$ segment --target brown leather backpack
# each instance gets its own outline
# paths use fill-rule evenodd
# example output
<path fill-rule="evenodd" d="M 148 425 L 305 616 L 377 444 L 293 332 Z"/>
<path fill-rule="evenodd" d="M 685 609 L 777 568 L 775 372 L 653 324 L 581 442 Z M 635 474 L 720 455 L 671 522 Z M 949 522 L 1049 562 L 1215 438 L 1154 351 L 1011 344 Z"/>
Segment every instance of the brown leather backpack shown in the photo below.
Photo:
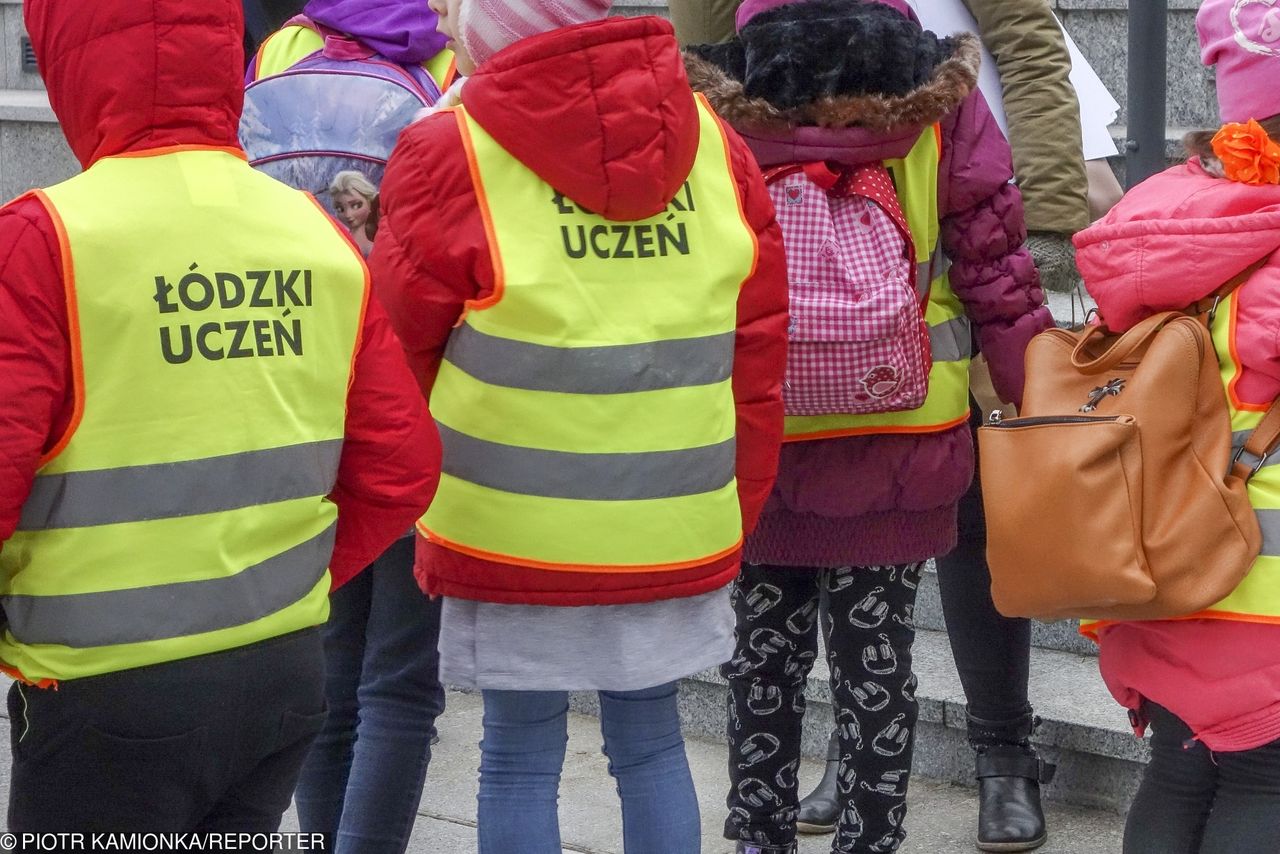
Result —
<path fill-rule="evenodd" d="M 1001 421 L 998 413 L 978 432 L 993 600 L 1004 615 L 1041 619 L 1137 620 L 1171 618 L 1197 612 L 1227 597 L 1249 571 L 1261 547 L 1261 533 L 1245 487 L 1254 469 L 1233 458 L 1229 411 L 1209 328 L 1214 312 L 1202 303 L 1184 312 L 1165 312 L 1149 317 L 1118 337 L 1097 326 L 1075 331 L 1051 329 L 1033 338 L 1026 353 L 1026 384 L 1021 417 Z M 1280 439 L 1280 407 L 1274 406 L 1244 446 L 1251 459 L 1264 459 Z M 1219 298 L 1240 285 L 1261 263 L 1250 267 L 1218 291 Z"/>

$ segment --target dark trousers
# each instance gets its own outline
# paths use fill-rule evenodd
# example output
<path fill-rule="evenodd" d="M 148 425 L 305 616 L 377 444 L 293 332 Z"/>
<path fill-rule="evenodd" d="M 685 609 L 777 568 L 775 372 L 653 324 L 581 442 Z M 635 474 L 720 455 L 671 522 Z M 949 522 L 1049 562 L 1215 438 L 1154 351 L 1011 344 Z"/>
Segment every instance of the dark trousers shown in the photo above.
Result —
<path fill-rule="evenodd" d="M 1152 757 L 1129 813 L 1124 840 L 1124 854 L 1238 854 L 1280 851 L 1280 740 L 1248 751 L 1214 753 L 1193 739 L 1191 728 L 1165 708 L 1149 702 L 1143 706 L 1152 728 Z"/>
<path fill-rule="evenodd" d="M 187 832 L 200 831 L 273 832 L 286 811 L 304 757 L 324 718 L 324 665 L 321 633 L 317 627 L 234 650 L 61 683 L 55 691 L 14 684 L 8 698 L 13 763 L 8 820 L 12 832 Z"/>
<path fill-rule="evenodd" d="M 911 648 L 914 637 L 913 610 L 921 565 L 814 569 L 744 565 L 732 595 L 737 618 L 735 657 L 721 668 L 730 685 L 730 786 L 726 838 L 784 845 L 795 839 L 798 804 L 797 778 L 806 679 L 817 656 L 820 598 L 827 600 L 822 622 L 840 745 L 839 791 L 843 806 L 832 850 L 841 854 L 896 851 L 904 836 L 905 801 L 917 714 Z"/>
<path fill-rule="evenodd" d="M 1031 712 L 1028 696 L 1030 648 L 1030 624 L 1028 620 L 1006 618 L 997 611 L 992 601 L 990 572 L 985 557 L 987 536 L 980 481 L 975 473 L 973 484 L 960 501 L 958 517 L 958 544 L 955 550 L 937 560 L 937 574 L 947 632 L 967 702 L 969 714 L 992 724 L 1008 724 L 1012 740 L 1019 740 L 1015 733 L 1025 732 Z M 974 414 L 970 424 L 975 430 L 980 422 L 980 411 L 974 403 Z"/>
<path fill-rule="evenodd" d="M 303 767 L 295 796 L 302 830 L 326 834 L 326 851 L 400 854 L 406 850 L 419 806 L 430 756 L 435 719 L 444 710 L 445 694 L 439 681 L 437 645 L 441 611 L 441 600 L 430 601 L 419 589 L 413 576 L 414 538 L 399 539 L 368 568 L 331 595 L 331 618 L 325 629 L 328 717 Z"/>

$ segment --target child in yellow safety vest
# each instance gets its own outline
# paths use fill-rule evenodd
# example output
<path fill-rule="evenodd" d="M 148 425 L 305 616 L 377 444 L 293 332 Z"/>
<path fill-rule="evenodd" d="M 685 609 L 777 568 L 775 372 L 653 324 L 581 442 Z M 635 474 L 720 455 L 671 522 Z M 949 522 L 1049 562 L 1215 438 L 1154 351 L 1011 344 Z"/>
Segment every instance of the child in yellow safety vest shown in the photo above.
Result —
<path fill-rule="evenodd" d="M 1207 0 L 1197 18 L 1203 61 L 1215 66 L 1222 128 L 1187 135 L 1188 160 L 1137 185 L 1099 222 L 1076 236 L 1078 265 L 1108 327 L 1120 333 L 1152 313 L 1185 308 L 1213 295 L 1223 283 L 1261 261 L 1262 266 L 1221 302 L 1210 324 L 1238 446 L 1280 393 L 1280 155 L 1280 13 L 1271 4 Z M 1248 489 L 1263 532 L 1262 552 L 1243 582 L 1226 599 L 1203 612 L 1176 620 L 1125 622 L 1092 626 L 1100 643 L 1100 670 L 1114 697 L 1127 708 L 1137 733 L 1152 727 L 1152 758 L 1129 814 L 1124 849 L 1128 853 L 1271 851 L 1280 837 L 1280 545 L 1280 468 L 1274 458 L 1259 460 Z"/>
<path fill-rule="evenodd" d="M 738 37 L 725 44 L 690 47 L 688 65 L 692 82 L 745 138 L 768 177 L 793 173 L 771 185 L 786 241 L 792 300 L 785 439 L 776 486 L 745 549 L 744 568 L 736 588 L 737 650 L 721 671 L 731 691 L 729 814 L 723 830 L 741 854 L 793 854 L 801 817 L 796 776 L 806 684 L 823 634 L 837 724 L 827 755 L 836 783 L 826 821 L 802 829 L 835 833 L 832 852 L 895 852 L 902 843 L 917 710 L 912 662 L 915 593 L 926 561 L 956 547 L 957 509 L 973 476 L 968 367 L 976 340 L 1002 400 L 1020 399 L 1025 344 L 1051 323 L 1027 248 L 1020 196 L 1012 184 L 1009 148 L 975 87 L 979 46 L 972 34 L 942 39 L 922 29 L 902 2 L 746 0 L 738 10 Z M 859 406 L 858 389 L 875 398 L 892 377 L 885 361 L 840 363 L 840 348 L 914 345 L 920 324 L 927 326 L 928 390 L 921 406 Z M 1038 800 L 1039 761 L 1029 744 L 1030 709 L 998 722 L 986 747 L 999 774 L 1017 776 Z M 869 335 L 891 289 L 905 289 L 915 324 L 894 328 L 894 336 Z M 825 387 L 853 390 L 852 400 L 811 412 L 801 386 Z M 905 219 L 909 245 L 890 224 Z M 816 348 L 820 358 L 794 358 Z"/>
<path fill-rule="evenodd" d="M 555 812 L 570 689 L 598 692 L 605 750 L 623 802 L 623 833 L 627 850 L 694 854 L 702 833 L 676 712 L 676 681 L 730 657 L 734 624 L 727 587 L 737 575 L 743 534 L 753 527 L 774 475 L 782 425 L 780 389 L 785 353 L 786 305 L 784 256 L 767 191 L 744 146 L 690 90 L 670 24 L 655 17 L 607 18 L 609 0 L 569 0 L 537 4 L 505 0 L 431 0 L 467 74 L 458 104 L 412 125 L 402 136 L 383 183 L 383 218 L 370 262 L 375 281 L 448 443 L 446 489 L 419 525 L 418 576 L 428 591 L 444 597 L 441 654 L 444 681 L 481 689 L 486 713 L 480 765 L 479 846 L 481 854 L 557 854 L 562 849 Z"/>

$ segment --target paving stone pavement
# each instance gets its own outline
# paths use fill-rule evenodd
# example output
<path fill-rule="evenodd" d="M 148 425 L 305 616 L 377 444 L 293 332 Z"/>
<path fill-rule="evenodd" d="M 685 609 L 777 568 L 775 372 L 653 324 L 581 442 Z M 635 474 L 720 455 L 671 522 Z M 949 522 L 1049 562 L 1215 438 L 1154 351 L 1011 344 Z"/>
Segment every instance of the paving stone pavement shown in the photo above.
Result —
<path fill-rule="evenodd" d="M 421 807 L 409 849 L 412 854 L 476 854 L 474 823 L 479 741 L 481 733 L 481 704 L 478 695 L 449 693 L 447 710 L 438 723 L 441 739 L 434 754 Z M 620 809 L 600 751 L 599 722 L 595 718 L 573 714 L 570 723 L 570 737 L 562 784 L 560 813 L 564 854 L 622 854 Z M 909 797 L 908 838 L 900 854 L 967 854 L 975 851 L 972 840 L 977 805 L 974 790 L 918 779 L 912 781 Z M 1044 854 L 1111 854 L 1120 852 L 1123 818 L 1114 814 L 1051 804 L 1051 839 L 1040 851 Z M 720 836 L 726 746 L 692 739 L 687 748 L 702 807 L 703 854 L 729 854 L 733 847 Z M 802 838 L 801 854 L 820 854 L 829 851 L 829 836 Z M 820 762 L 806 762 L 800 774 L 805 791 L 822 774 Z M 286 818 L 286 829 L 297 828 L 293 815 Z"/>

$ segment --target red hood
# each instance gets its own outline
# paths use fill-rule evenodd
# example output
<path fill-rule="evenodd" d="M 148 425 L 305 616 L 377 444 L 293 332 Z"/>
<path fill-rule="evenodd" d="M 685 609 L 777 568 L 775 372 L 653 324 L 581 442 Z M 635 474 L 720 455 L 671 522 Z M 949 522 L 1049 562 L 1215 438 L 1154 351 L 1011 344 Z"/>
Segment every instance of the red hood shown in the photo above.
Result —
<path fill-rule="evenodd" d="M 1153 311 L 1183 308 L 1215 291 L 1221 285 L 1258 260 L 1280 250 L 1280 186 L 1250 186 L 1213 177 L 1193 162 L 1169 169 L 1134 188 L 1099 222 L 1076 235 L 1077 263 L 1086 286 L 1111 328 L 1125 329 Z"/>
<path fill-rule="evenodd" d="M 100 158 L 131 151 L 175 145 L 237 146 L 237 130 L 243 97 L 243 14 L 240 0 L 24 0 L 24 15 L 52 106 L 74 153 L 85 167 Z"/>
<path fill-rule="evenodd" d="M 699 140 L 698 113 L 670 23 L 654 17 L 610 19 L 558 30 L 524 40 L 494 56 L 466 83 L 462 98 L 470 115 L 518 160 L 579 205 L 614 220 L 637 220 L 661 212 L 691 172 Z"/>

